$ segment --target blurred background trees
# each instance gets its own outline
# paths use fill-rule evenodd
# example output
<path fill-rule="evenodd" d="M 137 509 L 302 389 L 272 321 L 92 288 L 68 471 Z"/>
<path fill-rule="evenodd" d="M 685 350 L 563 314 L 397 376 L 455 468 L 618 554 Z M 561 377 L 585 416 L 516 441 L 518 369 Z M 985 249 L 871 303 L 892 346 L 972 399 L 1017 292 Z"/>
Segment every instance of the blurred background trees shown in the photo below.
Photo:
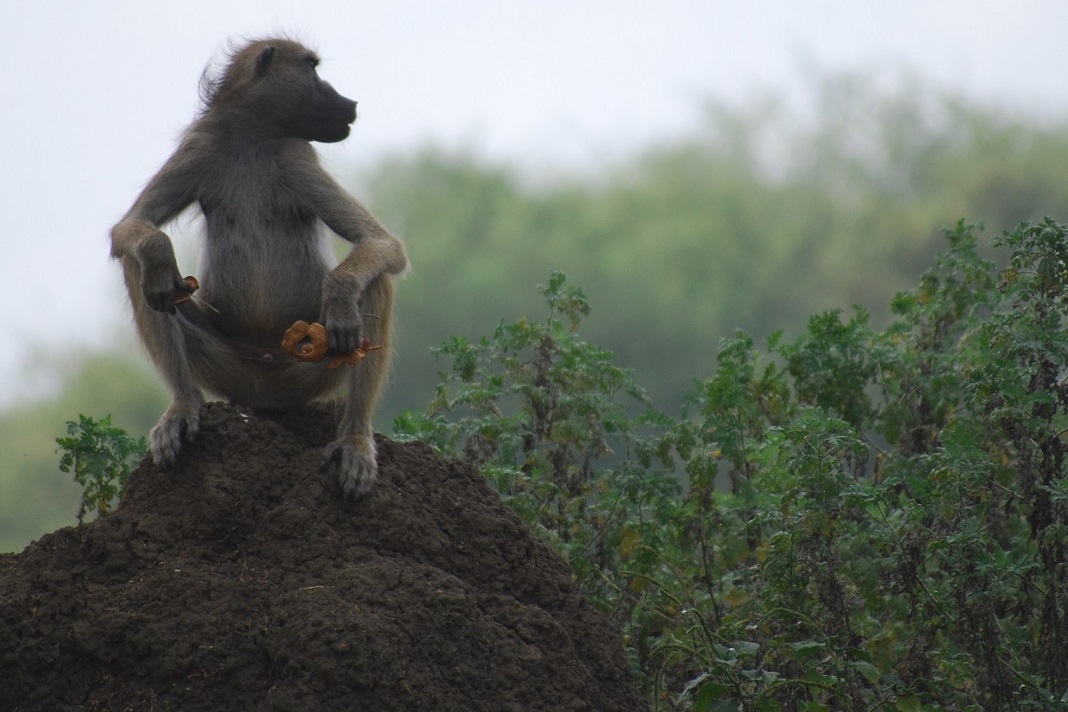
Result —
<path fill-rule="evenodd" d="M 673 411 L 693 380 L 713 371 L 719 341 L 741 327 L 758 339 L 778 329 L 797 335 L 813 312 L 859 304 L 870 309 L 874 327 L 887 323 L 886 306 L 897 291 L 911 287 L 944 245 L 942 230 L 963 218 L 984 223 L 989 236 L 1048 215 L 1062 220 L 1068 212 L 1068 117 L 1037 120 L 1005 108 L 979 104 L 908 79 L 885 86 L 859 75 L 814 78 L 806 108 L 792 107 L 775 95 L 740 106 L 707 105 L 702 128 L 600 166 L 570 171 L 533 170 L 430 147 L 387 158 L 362 175 L 349 177 L 349 184 L 408 245 L 415 270 L 398 291 L 399 344 L 393 383 L 377 423 L 384 432 L 403 409 L 423 409 L 432 398 L 440 369 L 428 350 L 450 337 L 485 335 L 500 321 L 543 313 L 535 286 L 559 268 L 584 289 L 595 309 L 584 323 L 584 338 L 613 352 L 648 391 L 656 408 Z M 137 436 L 147 432 L 165 405 L 166 396 L 145 360 L 133 357 L 132 329 L 114 349 L 56 364 L 58 392 L 0 411 L 0 550 L 17 550 L 44 532 L 75 521 L 81 489 L 58 468 L 55 440 L 78 414 L 107 415 Z"/>

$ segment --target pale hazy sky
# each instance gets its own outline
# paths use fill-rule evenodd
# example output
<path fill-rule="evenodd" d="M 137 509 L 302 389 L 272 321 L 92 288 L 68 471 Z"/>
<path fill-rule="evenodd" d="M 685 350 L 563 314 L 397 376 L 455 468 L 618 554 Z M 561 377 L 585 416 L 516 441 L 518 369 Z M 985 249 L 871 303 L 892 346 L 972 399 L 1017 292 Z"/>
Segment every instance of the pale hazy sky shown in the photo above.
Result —
<path fill-rule="evenodd" d="M 227 40 L 285 30 L 315 46 L 324 58 L 320 73 L 345 94 L 360 101 L 360 118 L 349 141 L 322 149 L 328 163 L 339 173 L 363 170 L 382 154 L 428 144 L 469 147 L 485 155 L 533 165 L 592 165 L 697 125 L 705 99 L 739 102 L 766 90 L 788 90 L 810 65 L 826 71 L 905 68 L 946 87 L 1060 116 L 1068 110 L 1063 40 L 1068 32 L 1068 3 L 1061 0 L 820 0 L 676 1 L 542 0 L 535 2 L 488 0 L 420 1 L 178 0 L 167 3 L 8 0 L 0 5 L 0 206 L 2 234 L 0 321 L 9 342 L 0 352 L 0 407 L 35 383 L 33 366 L 45 352 L 66 351 L 101 342 L 128 327 L 117 267 L 108 260 L 107 232 L 169 153 L 198 106 L 197 81 L 206 62 L 225 48 Z M 419 240 L 434 236 L 404 236 L 417 256 Z"/>

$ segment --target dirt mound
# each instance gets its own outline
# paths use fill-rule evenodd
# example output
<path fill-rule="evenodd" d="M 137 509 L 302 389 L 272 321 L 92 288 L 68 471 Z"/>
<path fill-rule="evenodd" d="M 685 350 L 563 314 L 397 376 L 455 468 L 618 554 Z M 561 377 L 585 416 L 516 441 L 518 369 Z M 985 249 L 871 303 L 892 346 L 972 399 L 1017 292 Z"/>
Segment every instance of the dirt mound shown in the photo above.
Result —
<path fill-rule="evenodd" d="M 647 707 L 632 685 L 622 647 L 610 625 L 582 599 L 561 559 L 540 543 L 467 464 L 440 459 L 426 446 L 379 441 L 380 478 L 371 496 L 355 504 L 344 502 L 318 467 L 322 446 L 330 439 L 337 419 L 325 410 L 264 417 L 217 403 L 206 408 L 200 440 L 184 453 L 174 472 L 162 472 L 146 462 L 132 474 L 121 507 L 99 521 L 47 535 L 17 555 L 0 556 L 0 710 L 413 710 L 641 710 Z"/>

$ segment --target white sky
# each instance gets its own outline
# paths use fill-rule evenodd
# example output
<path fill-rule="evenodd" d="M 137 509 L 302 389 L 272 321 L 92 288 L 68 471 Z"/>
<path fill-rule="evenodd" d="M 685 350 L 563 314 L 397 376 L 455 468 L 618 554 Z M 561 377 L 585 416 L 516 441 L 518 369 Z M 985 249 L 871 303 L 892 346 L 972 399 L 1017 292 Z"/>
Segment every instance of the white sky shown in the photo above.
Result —
<path fill-rule="evenodd" d="M 32 386 L 33 363 L 43 351 L 65 351 L 106 340 L 127 325 L 118 271 L 108 258 L 107 232 L 169 153 L 198 106 L 197 81 L 206 62 L 225 48 L 227 40 L 284 30 L 309 41 L 325 59 L 320 72 L 343 93 L 360 101 L 360 118 L 349 141 L 322 149 L 329 164 L 341 173 L 367 168 L 378 155 L 431 143 L 472 148 L 485 155 L 528 164 L 589 165 L 697 125 L 706 98 L 736 102 L 766 90 L 788 90 L 800 77 L 803 64 L 827 70 L 907 68 L 944 86 L 1057 114 L 1068 111 L 1063 39 L 1068 31 L 1068 3 L 1061 0 L 810 0 L 686 1 L 554 0 L 524 1 L 339 0 L 335 2 L 180 0 L 164 3 L 7 0 L 0 5 L 0 246 L 0 322 L 9 343 L 0 352 L 0 406 Z"/>

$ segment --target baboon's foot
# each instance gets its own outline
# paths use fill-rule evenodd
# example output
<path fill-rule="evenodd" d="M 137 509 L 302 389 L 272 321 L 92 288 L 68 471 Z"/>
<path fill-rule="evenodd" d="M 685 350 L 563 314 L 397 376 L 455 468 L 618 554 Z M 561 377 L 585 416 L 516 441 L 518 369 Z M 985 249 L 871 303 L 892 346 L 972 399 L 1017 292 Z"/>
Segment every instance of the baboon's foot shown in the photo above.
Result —
<path fill-rule="evenodd" d="M 368 493 L 377 478 L 377 467 L 373 437 L 361 434 L 351 434 L 340 438 L 327 446 L 323 452 L 322 464 L 323 470 L 336 471 L 338 483 L 344 498 L 355 500 Z"/>
<path fill-rule="evenodd" d="M 167 467 L 173 464 L 184 442 L 192 442 L 199 431 L 200 423 L 200 412 L 203 399 L 174 401 L 164 413 L 149 434 L 150 449 L 154 462 L 161 467 Z"/>

